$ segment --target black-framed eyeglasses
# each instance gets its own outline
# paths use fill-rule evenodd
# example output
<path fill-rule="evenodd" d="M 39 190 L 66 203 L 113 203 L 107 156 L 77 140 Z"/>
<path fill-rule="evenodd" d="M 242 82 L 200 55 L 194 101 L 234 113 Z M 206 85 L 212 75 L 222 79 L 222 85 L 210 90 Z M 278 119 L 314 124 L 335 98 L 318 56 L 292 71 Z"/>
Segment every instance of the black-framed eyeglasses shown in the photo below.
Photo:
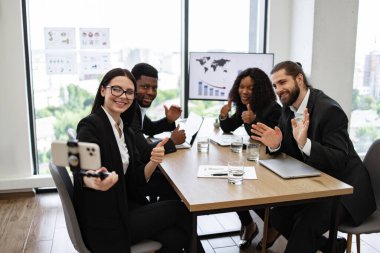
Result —
<path fill-rule="evenodd" d="M 115 85 L 109 85 L 105 87 L 108 88 L 110 88 L 111 92 L 112 95 L 118 97 L 122 96 L 125 92 L 126 96 L 126 98 L 131 100 L 135 98 L 135 93 L 134 89 L 129 89 L 125 90 L 123 89 L 119 86 Z"/>

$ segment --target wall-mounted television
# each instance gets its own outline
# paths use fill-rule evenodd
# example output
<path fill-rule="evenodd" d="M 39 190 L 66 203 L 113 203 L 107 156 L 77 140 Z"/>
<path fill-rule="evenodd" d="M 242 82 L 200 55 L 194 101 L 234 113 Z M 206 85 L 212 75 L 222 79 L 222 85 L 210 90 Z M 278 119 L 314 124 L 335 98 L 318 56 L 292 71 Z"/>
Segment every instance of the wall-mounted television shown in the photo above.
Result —
<path fill-rule="evenodd" d="M 274 54 L 248 53 L 238 53 L 216 52 L 190 52 L 189 59 L 189 80 L 187 93 L 188 95 L 187 99 L 200 100 L 227 100 L 229 92 L 238 74 L 246 68 L 255 67 L 262 69 L 269 77 L 274 61 Z"/>

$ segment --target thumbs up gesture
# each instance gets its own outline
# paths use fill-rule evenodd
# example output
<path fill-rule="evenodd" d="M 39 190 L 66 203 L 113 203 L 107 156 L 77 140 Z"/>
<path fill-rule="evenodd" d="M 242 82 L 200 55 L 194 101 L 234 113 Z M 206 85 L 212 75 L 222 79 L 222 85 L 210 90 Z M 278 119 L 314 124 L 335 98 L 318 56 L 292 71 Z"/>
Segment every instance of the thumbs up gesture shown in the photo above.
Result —
<path fill-rule="evenodd" d="M 256 119 L 256 115 L 252 110 L 250 104 L 247 104 L 247 111 L 242 112 L 242 116 L 241 114 L 242 119 L 245 124 L 250 124 Z"/>
<path fill-rule="evenodd" d="M 184 143 L 186 139 L 186 135 L 185 130 L 182 129 L 182 130 L 179 129 L 180 127 L 179 123 L 178 125 L 173 131 L 170 138 L 171 138 L 174 144 L 176 145 Z"/>
<path fill-rule="evenodd" d="M 152 149 L 150 160 L 151 161 L 158 164 L 159 163 L 160 163 L 163 161 L 165 153 L 164 145 L 166 144 L 169 139 L 168 137 L 167 137 L 162 140 L 162 141 L 157 144 L 155 148 Z"/>
<path fill-rule="evenodd" d="M 232 103 L 230 99 L 229 98 L 227 104 L 222 107 L 220 113 L 220 118 L 223 119 L 227 118 L 229 111 L 230 113 L 231 107 L 231 103 Z"/>

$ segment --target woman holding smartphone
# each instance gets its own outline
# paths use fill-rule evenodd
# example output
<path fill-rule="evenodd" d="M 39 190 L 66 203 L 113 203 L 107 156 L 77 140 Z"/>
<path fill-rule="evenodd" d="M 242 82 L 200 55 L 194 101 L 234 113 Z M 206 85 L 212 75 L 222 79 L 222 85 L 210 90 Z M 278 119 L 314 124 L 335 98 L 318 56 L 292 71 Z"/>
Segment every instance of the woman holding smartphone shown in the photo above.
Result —
<path fill-rule="evenodd" d="M 105 75 L 100 83 L 93 105 L 91 114 L 80 121 L 77 128 L 77 136 L 79 141 L 96 143 L 100 147 L 102 167 L 96 171 L 90 171 L 86 173 L 111 172 L 105 179 L 75 175 L 74 187 L 74 200 L 76 211 L 85 243 L 91 252 L 130 252 L 131 245 L 147 238 L 161 242 L 163 246 L 159 252 L 181 252 L 184 248 L 187 252 L 190 246 L 191 230 L 191 217 L 185 206 L 178 200 L 163 201 L 149 204 L 146 198 L 138 192 L 138 187 L 147 183 L 156 167 L 164 158 L 164 145 L 168 139 L 165 139 L 152 150 L 150 161 L 146 165 L 140 162 L 134 139 L 133 131 L 128 127 L 135 112 L 135 103 L 136 82 L 132 74 L 126 69 L 117 68 L 111 70 Z M 204 252 L 199 241 L 198 246 L 200 252 Z"/>

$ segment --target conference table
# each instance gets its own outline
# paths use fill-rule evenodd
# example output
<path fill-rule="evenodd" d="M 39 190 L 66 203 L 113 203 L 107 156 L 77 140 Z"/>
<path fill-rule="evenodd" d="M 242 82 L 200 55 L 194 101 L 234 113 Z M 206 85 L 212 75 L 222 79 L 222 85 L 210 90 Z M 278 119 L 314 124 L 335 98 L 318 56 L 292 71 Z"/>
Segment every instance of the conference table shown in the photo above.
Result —
<path fill-rule="evenodd" d="M 324 173 L 317 177 L 313 177 L 293 179 L 283 179 L 254 161 L 247 161 L 245 153 L 232 153 L 229 147 L 223 147 L 210 141 L 209 153 L 201 153 L 197 151 L 196 139 L 191 149 L 180 149 L 173 153 L 166 155 L 164 160 L 159 167 L 191 213 L 193 218 L 192 231 L 192 245 L 191 252 L 196 253 L 197 223 L 197 216 L 200 215 L 253 209 L 310 202 L 325 198 L 332 198 L 334 202 L 334 209 L 332 213 L 329 232 L 329 241 L 331 249 L 334 248 L 337 235 L 337 224 L 336 215 L 340 196 L 353 193 L 353 187 Z M 225 165 L 232 160 L 246 160 L 246 166 L 254 166 L 256 171 L 257 179 L 246 180 L 240 185 L 229 184 L 225 178 L 201 178 L 197 177 L 199 165 Z M 206 136 L 211 137 L 223 134 L 221 128 L 214 128 L 212 119 L 205 119 L 199 131 L 197 136 Z M 260 159 L 266 159 L 271 156 L 265 153 L 265 146 L 261 144 Z"/>

